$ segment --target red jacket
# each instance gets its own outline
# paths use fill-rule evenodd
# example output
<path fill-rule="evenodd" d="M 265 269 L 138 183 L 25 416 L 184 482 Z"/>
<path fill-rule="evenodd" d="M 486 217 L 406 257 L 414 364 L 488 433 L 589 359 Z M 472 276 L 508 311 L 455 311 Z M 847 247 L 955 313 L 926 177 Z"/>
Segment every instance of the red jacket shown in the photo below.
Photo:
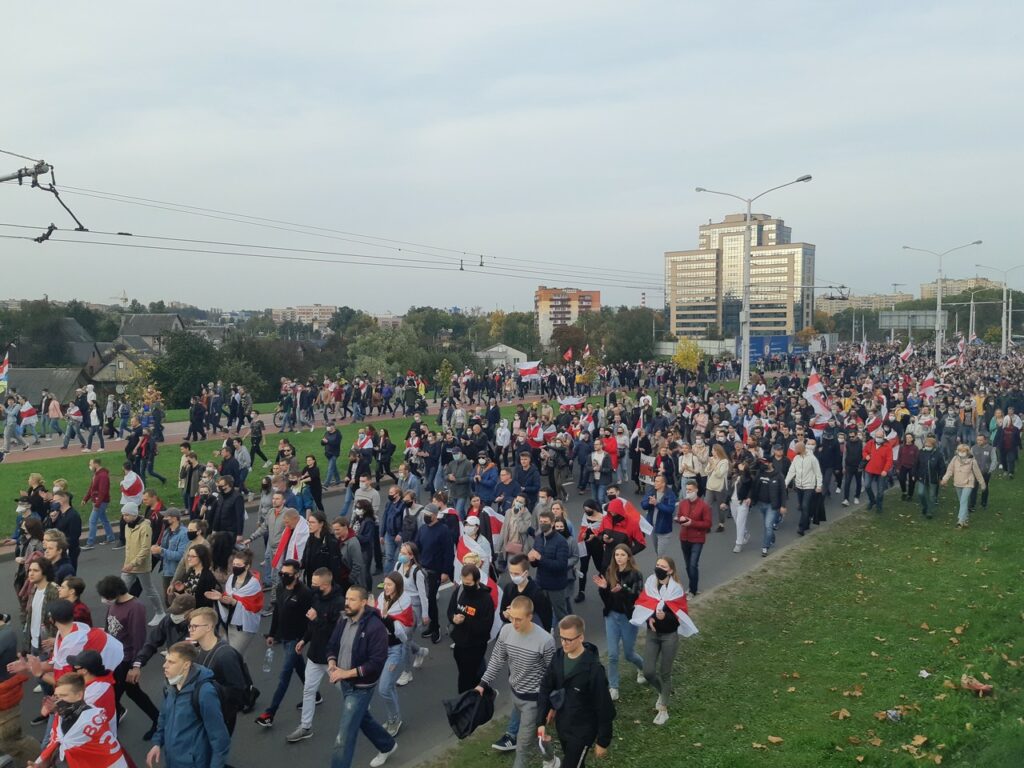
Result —
<path fill-rule="evenodd" d="M 863 457 L 867 462 L 865 470 L 868 474 L 875 475 L 887 475 L 892 468 L 893 464 L 893 454 L 891 445 L 885 442 L 879 445 L 872 440 L 865 444 L 863 451 Z"/>
<path fill-rule="evenodd" d="M 686 517 L 692 521 L 690 525 L 680 527 L 679 537 L 681 542 L 704 543 L 706 539 L 706 535 L 712 527 L 712 514 L 708 505 L 701 497 L 693 501 L 684 498 L 678 505 L 676 520 L 680 523 L 680 518 Z"/>
<path fill-rule="evenodd" d="M 609 437 L 605 438 L 601 438 L 606 453 L 610 456 L 613 470 L 617 469 L 619 464 L 618 449 L 618 443 L 614 437 Z"/>
<path fill-rule="evenodd" d="M 93 476 L 91 480 L 90 485 L 84 497 L 84 501 L 92 501 L 94 505 L 98 505 L 110 502 L 110 484 L 109 471 L 105 468 L 101 467 Z"/>

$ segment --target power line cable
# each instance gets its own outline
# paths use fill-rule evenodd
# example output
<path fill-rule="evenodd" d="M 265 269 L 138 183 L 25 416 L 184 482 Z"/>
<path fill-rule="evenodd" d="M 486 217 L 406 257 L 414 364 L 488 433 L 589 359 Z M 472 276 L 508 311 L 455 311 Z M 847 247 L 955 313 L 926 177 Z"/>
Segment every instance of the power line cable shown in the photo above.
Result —
<path fill-rule="evenodd" d="M 17 153 L 8 150 L 0 149 L 0 153 L 15 157 L 26 160 L 38 164 L 42 163 L 42 161 Z"/>

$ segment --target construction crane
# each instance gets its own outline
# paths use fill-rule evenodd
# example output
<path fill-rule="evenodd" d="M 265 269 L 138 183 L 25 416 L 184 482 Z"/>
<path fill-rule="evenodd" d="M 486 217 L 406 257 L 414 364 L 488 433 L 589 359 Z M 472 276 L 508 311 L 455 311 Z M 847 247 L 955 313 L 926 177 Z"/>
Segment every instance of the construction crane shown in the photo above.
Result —
<path fill-rule="evenodd" d="M 123 288 L 121 296 L 113 297 L 107 297 L 116 300 L 120 302 L 123 308 L 127 308 L 130 302 L 130 300 L 125 290 Z"/>

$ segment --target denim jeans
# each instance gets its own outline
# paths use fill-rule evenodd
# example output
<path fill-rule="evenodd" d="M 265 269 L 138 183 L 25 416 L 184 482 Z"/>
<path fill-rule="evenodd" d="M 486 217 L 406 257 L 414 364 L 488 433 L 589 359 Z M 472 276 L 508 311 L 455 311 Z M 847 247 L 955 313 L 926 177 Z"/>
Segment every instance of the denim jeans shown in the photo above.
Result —
<path fill-rule="evenodd" d="M 338 731 L 331 757 L 330 768 L 351 768 L 355 751 L 357 731 L 361 731 L 380 752 L 389 752 L 395 747 L 395 741 L 373 717 L 369 711 L 369 708 L 375 688 L 358 688 L 342 680 L 341 687 L 343 695 L 342 712 Z"/>
<path fill-rule="evenodd" d="M 277 687 L 274 692 L 271 703 L 267 710 L 272 715 L 276 713 L 280 706 L 290 684 L 291 675 L 294 672 L 304 686 L 306 664 L 305 659 L 302 655 L 295 652 L 296 639 L 282 643 L 282 653 L 283 661 Z"/>
<path fill-rule="evenodd" d="M 93 507 L 89 520 L 89 529 L 87 541 L 87 545 L 91 546 L 95 545 L 99 525 L 102 524 L 105 535 L 105 541 L 108 543 L 115 541 L 115 537 L 111 526 L 106 516 L 106 512 L 109 502 L 104 502 Z"/>
<path fill-rule="evenodd" d="M 927 517 L 932 517 L 937 506 L 938 502 L 938 485 L 919 479 L 917 486 L 918 497 L 922 512 Z"/>
<path fill-rule="evenodd" d="M 337 465 L 337 456 L 328 457 L 328 467 L 325 482 L 325 486 L 341 483 L 341 479 Z"/>
<path fill-rule="evenodd" d="M 779 515 L 779 511 L 771 506 L 769 502 L 759 502 L 757 506 L 763 516 L 764 528 L 762 547 L 764 549 L 768 549 L 775 544 L 775 531 L 773 526 Z"/>
<path fill-rule="evenodd" d="M 404 644 L 400 643 L 389 647 L 386 661 L 378 682 L 378 689 L 380 696 L 384 703 L 389 720 L 397 721 L 401 719 L 401 715 L 396 684 L 397 679 L 403 670 L 405 650 Z"/>
<path fill-rule="evenodd" d="M 469 498 L 458 498 L 460 499 L 455 499 L 453 505 L 459 515 L 460 519 L 464 521 L 469 502 Z"/>
<path fill-rule="evenodd" d="M 351 485 L 346 490 L 343 504 L 338 516 L 349 516 L 354 499 L 354 492 Z"/>
<path fill-rule="evenodd" d="M 72 438 L 77 438 L 80 442 L 82 447 L 85 447 L 85 439 L 81 433 L 81 429 L 76 424 L 73 420 L 68 420 L 67 427 L 64 437 L 63 448 L 67 448 L 69 443 Z"/>
<path fill-rule="evenodd" d="M 956 487 L 956 491 L 959 502 L 958 523 L 967 523 L 969 519 L 968 505 L 972 490 L 970 487 Z"/>
<path fill-rule="evenodd" d="M 384 556 L 383 565 L 383 573 L 388 574 L 395 570 L 396 562 L 400 544 L 394 541 L 394 537 L 388 534 L 383 534 L 383 552 Z"/>
<path fill-rule="evenodd" d="M 98 436 L 100 449 L 105 450 L 105 444 L 101 425 L 94 425 L 89 429 L 87 441 L 87 448 L 91 450 L 94 436 Z"/>
<path fill-rule="evenodd" d="M 882 513 L 884 493 L 887 487 L 887 478 L 883 475 L 878 475 L 867 473 L 867 479 L 866 490 L 869 502 L 869 507 L 874 504 L 877 512 Z"/>
<path fill-rule="evenodd" d="M 608 683 L 610 688 L 619 688 L 619 645 L 621 640 L 624 658 L 634 664 L 640 672 L 643 668 L 643 658 L 634 650 L 639 628 L 631 624 L 627 615 L 611 610 L 605 618 L 605 625 L 608 654 Z"/>
<path fill-rule="evenodd" d="M 692 594 L 698 594 L 699 578 L 699 561 L 704 543 L 700 542 L 695 542 L 681 541 L 681 547 L 689 584 L 689 592 Z"/>

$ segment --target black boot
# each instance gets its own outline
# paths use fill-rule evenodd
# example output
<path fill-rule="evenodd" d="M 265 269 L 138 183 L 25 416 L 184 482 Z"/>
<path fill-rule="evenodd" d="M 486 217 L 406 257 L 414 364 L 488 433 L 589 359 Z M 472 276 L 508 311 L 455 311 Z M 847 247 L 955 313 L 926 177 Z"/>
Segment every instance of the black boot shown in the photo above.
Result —
<path fill-rule="evenodd" d="M 579 579 L 579 588 L 577 596 L 575 598 L 575 603 L 582 603 L 585 599 L 585 578 L 581 577 Z"/>

